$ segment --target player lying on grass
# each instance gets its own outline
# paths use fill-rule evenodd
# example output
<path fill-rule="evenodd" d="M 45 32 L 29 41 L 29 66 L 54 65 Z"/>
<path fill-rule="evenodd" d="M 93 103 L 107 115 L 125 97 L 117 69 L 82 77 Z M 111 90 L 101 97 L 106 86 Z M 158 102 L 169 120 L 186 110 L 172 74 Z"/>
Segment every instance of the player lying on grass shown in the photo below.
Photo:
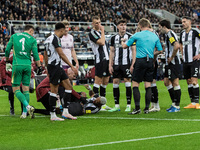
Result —
<path fill-rule="evenodd" d="M 36 89 L 36 93 L 37 101 L 42 103 L 43 105 L 46 109 L 35 109 L 35 112 L 33 113 L 39 113 L 47 115 L 51 114 L 50 113 L 50 109 L 49 100 L 48 102 L 50 88 L 49 79 L 47 76 L 37 87 Z M 76 115 L 78 114 L 74 112 L 76 112 L 81 109 L 77 109 L 74 111 L 71 109 L 75 107 L 75 106 L 80 107 L 80 102 L 81 103 L 85 106 L 85 104 L 87 104 L 91 103 L 91 100 L 87 101 L 86 100 L 86 93 L 84 92 L 77 93 L 75 90 L 72 90 L 72 99 L 70 104 L 69 105 L 69 113 L 74 113 L 71 115 Z M 91 106 L 91 113 L 95 112 L 92 110 L 94 109 L 96 113 L 97 112 L 101 109 L 96 110 L 97 106 L 99 109 L 99 107 L 101 108 L 99 104 L 99 99 L 97 99 L 94 103 L 96 107 L 89 105 L 88 104 L 86 110 L 89 110 L 90 106 Z M 70 67 L 67 71 L 65 70 L 70 80 L 74 79 L 75 77 L 75 75 L 73 71 L 72 71 Z M 59 86 L 58 93 L 59 96 L 61 100 L 62 100 L 64 92 L 64 88 L 61 86 Z M 89 92 L 91 96 L 94 96 L 94 92 L 93 94 L 91 91 Z M 83 108 L 81 104 L 82 113 L 80 114 L 83 114 Z M 90 86 L 86 85 L 87 89 L 89 89 L 89 87 Z M 94 97 L 99 97 L 100 96 L 96 96 Z M 57 111 L 58 113 L 61 111 Z M 97 98 L 93 99 L 95 100 Z M 58 106 L 60 105 L 58 104 L 57 104 Z M 87 111 L 89 113 L 90 111 Z M 80 115 L 79 112 L 78 115 Z M 79 104 L 77 104 L 78 102 Z M 73 102 L 75 103 L 72 103 Z"/>

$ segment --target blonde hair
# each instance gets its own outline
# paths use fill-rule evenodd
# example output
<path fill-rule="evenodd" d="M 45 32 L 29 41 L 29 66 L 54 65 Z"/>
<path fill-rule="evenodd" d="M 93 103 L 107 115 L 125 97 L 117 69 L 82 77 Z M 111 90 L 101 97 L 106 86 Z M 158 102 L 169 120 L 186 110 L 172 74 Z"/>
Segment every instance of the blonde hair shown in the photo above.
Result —
<path fill-rule="evenodd" d="M 65 20 L 62 22 L 65 26 L 70 24 L 69 23 L 67 20 L 66 20 Z"/>
<path fill-rule="evenodd" d="M 144 18 L 140 19 L 140 20 L 138 24 L 142 27 L 151 27 L 150 21 L 148 19 Z"/>

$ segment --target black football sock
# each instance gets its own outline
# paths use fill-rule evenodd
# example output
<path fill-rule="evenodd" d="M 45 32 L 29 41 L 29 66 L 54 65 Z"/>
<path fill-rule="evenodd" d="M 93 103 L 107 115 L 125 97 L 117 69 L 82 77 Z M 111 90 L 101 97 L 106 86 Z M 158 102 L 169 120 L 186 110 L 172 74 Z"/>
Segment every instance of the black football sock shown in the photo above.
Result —
<path fill-rule="evenodd" d="M 99 94 L 99 88 L 100 86 L 99 85 L 94 83 L 93 88 L 93 90 L 95 94 Z"/>
<path fill-rule="evenodd" d="M 115 104 L 119 104 L 119 99 L 120 95 L 119 86 L 118 84 L 113 84 L 113 94 L 115 102 Z"/>
<path fill-rule="evenodd" d="M 46 115 L 50 115 L 50 112 L 48 110 L 44 109 L 35 109 L 34 113 L 38 113 Z"/>
<path fill-rule="evenodd" d="M 10 109 L 11 110 L 15 111 L 14 110 L 14 93 L 13 92 L 9 92 L 8 99 L 9 97 Z"/>
<path fill-rule="evenodd" d="M 195 102 L 194 99 L 193 89 L 193 85 L 191 84 L 189 84 L 188 87 L 188 92 L 190 97 L 191 103 L 194 102 Z"/>
<path fill-rule="evenodd" d="M 149 88 L 145 88 L 146 92 L 145 97 L 145 110 L 148 110 L 149 108 L 149 107 L 151 100 L 151 93 L 152 95 L 151 87 L 147 87 Z"/>
<path fill-rule="evenodd" d="M 127 105 L 130 105 L 131 103 L 132 94 L 131 87 L 131 82 L 127 82 L 125 83 L 126 89 L 126 95 L 127 101 Z"/>
<path fill-rule="evenodd" d="M 181 93 L 181 89 L 180 86 L 176 86 L 175 88 L 174 86 L 174 98 L 175 104 L 176 106 L 180 106 Z"/>
<path fill-rule="evenodd" d="M 193 91 L 194 99 L 195 103 L 199 103 L 199 85 L 198 84 L 194 86 L 193 87 Z"/>
<path fill-rule="evenodd" d="M 138 110 L 140 109 L 140 95 L 139 88 L 137 87 L 133 87 L 133 94 L 135 105 L 135 109 Z"/>
<path fill-rule="evenodd" d="M 101 96 L 105 97 L 106 95 L 106 85 L 101 85 L 100 88 L 100 96 Z"/>
<path fill-rule="evenodd" d="M 170 86 L 167 86 L 168 91 L 171 99 L 173 104 L 174 102 L 174 89 L 172 85 L 168 85 Z"/>
<path fill-rule="evenodd" d="M 63 98 L 63 108 L 68 108 L 71 101 L 72 90 L 65 90 L 65 92 Z"/>
<path fill-rule="evenodd" d="M 153 86 L 154 87 L 151 87 L 152 93 L 152 97 L 151 100 L 152 98 L 151 102 L 156 103 L 158 102 L 158 93 L 157 86 Z"/>
<path fill-rule="evenodd" d="M 55 112 L 56 108 L 57 95 L 54 93 L 50 93 L 49 99 L 50 111 L 51 112 Z"/>

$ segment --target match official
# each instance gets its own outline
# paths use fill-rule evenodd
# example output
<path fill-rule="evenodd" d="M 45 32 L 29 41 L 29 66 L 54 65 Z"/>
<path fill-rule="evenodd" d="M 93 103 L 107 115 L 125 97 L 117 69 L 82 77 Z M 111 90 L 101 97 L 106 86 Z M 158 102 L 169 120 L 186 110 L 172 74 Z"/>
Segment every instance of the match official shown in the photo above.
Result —
<path fill-rule="evenodd" d="M 135 105 L 135 109 L 130 113 L 128 114 L 138 114 L 141 112 L 140 107 L 140 100 L 139 83 L 143 81 L 145 82 L 145 87 L 146 91 L 145 100 L 146 105 L 144 111 L 144 113 L 149 113 L 149 107 L 151 99 L 151 83 L 153 80 L 154 65 L 153 61 L 154 55 L 154 51 L 155 47 L 156 47 L 158 51 L 162 51 L 162 47 L 159 39 L 157 35 L 149 30 L 150 30 L 150 23 L 148 19 L 143 18 L 139 21 L 138 25 L 141 30 L 141 32 L 135 33 L 125 44 L 123 40 L 122 42 L 122 46 L 124 49 L 129 47 L 129 46 L 133 45 L 134 42 L 136 42 L 136 60 L 134 66 L 133 74 L 132 79 L 133 93 Z"/>

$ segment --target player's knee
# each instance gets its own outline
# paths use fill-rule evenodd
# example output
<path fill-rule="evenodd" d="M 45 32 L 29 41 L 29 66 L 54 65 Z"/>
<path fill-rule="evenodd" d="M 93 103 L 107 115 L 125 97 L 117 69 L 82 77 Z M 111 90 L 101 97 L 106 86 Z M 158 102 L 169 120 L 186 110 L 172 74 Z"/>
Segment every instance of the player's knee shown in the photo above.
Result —
<path fill-rule="evenodd" d="M 193 86 L 195 86 L 199 83 L 196 81 L 194 81 L 192 82 Z"/>

